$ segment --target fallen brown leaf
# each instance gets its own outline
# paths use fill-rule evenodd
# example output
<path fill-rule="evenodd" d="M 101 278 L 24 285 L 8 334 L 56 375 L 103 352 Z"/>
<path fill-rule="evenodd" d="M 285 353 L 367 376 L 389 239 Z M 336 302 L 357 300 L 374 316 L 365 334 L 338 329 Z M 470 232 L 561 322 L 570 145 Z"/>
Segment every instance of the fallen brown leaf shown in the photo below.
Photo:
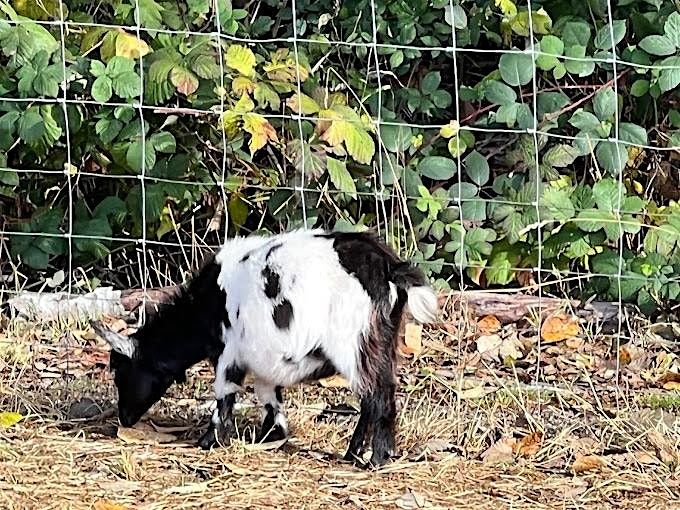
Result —
<path fill-rule="evenodd" d="M 491 335 L 482 335 L 476 340 L 477 350 L 484 359 L 493 359 L 497 358 L 499 350 L 502 344 L 502 338 L 497 334 L 493 334 Z"/>
<path fill-rule="evenodd" d="M 484 335 L 487 335 L 498 332 L 501 328 L 501 324 L 498 318 L 492 315 L 488 315 L 483 317 L 479 320 L 477 324 L 477 328 L 478 332 Z"/>
<path fill-rule="evenodd" d="M 493 464 L 500 463 L 506 463 L 514 461 L 514 449 L 517 441 L 514 437 L 505 436 L 491 446 L 484 452 L 482 453 L 481 457 L 484 462 Z"/>
<path fill-rule="evenodd" d="M 662 386 L 664 388 L 663 389 L 671 391 L 676 390 L 676 391 L 680 390 L 680 382 L 671 381 L 666 383 Z"/>
<path fill-rule="evenodd" d="M 117 433 L 117 437 L 127 443 L 156 444 L 168 443 L 176 440 L 175 435 L 159 432 L 158 432 L 148 425 L 144 423 L 139 423 L 133 427 L 119 427 Z"/>
<path fill-rule="evenodd" d="M 669 383 L 680 383 L 680 373 L 671 372 L 667 372 L 657 379 L 657 383 L 661 386 L 664 386 Z"/>
<path fill-rule="evenodd" d="M 520 439 L 513 447 L 516 454 L 523 457 L 530 457 L 536 454 L 540 449 L 543 436 L 542 432 L 536 431 Z"/>
<path fill-rule="evenodd" d="M 605 465 L 605 461 L 600 456 L 594 455 L 587 455 L 583 456 L 577 456 L 572 465 L 572 471 L 576 474 L 598 469 Z"/>
<path fill-rule="evenodd" d="M 320 385 L 327 388 L 349 388 L 349 382 L 343 377 L 339 375 L 335 375 L 330 377 L 319 380 Z"/>
<path fill-rule="evenodd" d="M 405 332 L 403 340 L 403 344 L 399 346 L 400 354 L 405 357 L 418 356 L 422 350 L 422 325 L 414 323 L 405 323 Z"/>
<path fill-rule="evenodd" d="M 546 319 L 541 326 L 541 336 L 545 342 L 559 342 L 578 335 L 580 334 L 580 329 L 577 318 L 572 316 L 568 316 L 561 314 L 554 315 Z"/>

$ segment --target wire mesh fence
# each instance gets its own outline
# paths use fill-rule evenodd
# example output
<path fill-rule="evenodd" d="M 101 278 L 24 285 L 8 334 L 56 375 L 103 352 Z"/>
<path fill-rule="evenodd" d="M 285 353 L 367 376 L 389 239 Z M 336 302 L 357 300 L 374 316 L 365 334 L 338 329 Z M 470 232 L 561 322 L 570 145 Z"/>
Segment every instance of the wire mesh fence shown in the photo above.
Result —
<path fill-rule="evenodd" d="M 177 5 L 151 0 L 0 3 L 3 74 L 0 78 L 2 300 L 29 291 L 81 294 L 99 286 L 146 289 L 180 283 L 206 254 L 234 234 L 317 226 L 342 229 L 375 228 L 383 238 L 419 263 L 442 289 L 465 292 L 472 287 L 510 287 L 538 296 L 537 331 L 543 322 L 541 302 L 545 294 L 612 301 L 618 306 L 617 342 L 627 339 L 622 323 L 624 301 L 630 301 L 647 311 L 666 308 L 680 295 L 676 254 L 680 233 L 674 192 L 680 115 L 673 107 L 680 72 L 678 15 L 671 1 L 631 6 L 602 2 L 590 19 L 579 6 L 570 19 L 548 2 L 475 1 L 358 2 L 265 2 L 234 5 L 229 0 L 195 1 Z M 533 378 L 542 378 L 537 362 Z"/>

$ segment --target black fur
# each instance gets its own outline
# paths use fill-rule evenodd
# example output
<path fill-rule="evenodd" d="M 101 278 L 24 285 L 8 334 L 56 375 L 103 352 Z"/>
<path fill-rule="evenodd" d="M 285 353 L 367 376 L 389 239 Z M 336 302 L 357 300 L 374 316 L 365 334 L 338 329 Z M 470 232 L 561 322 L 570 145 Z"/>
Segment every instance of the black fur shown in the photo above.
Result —
<path fill-rule="evenodd" d="M 185 370 L 204 359 L 218 357 L 224 347 L 221 340 L 221 325 L 229 320 L 225 312 L 226 294 L 218 285 L 219 266 L 211 256 L 190 284 L 181 289 L 172 304 L 162 306 L 133 336 L 138 346 L 132 359 L 113 351 L 111 353 L 111 366 L 115 371 L 115 380 L 118 391 L 119 418 L 123 426 L 132 426 L 165 392 L 173 382 L 185 380 Z"/>
<path fill-rule="evenodd" d="M 273 320 L 276 326 L 280 329 L 287 329 L 290 325 L 293 318 L 293 310 L 292 305 L 289 300 L 284 298 L 282 302 L 274 306 L 272 314 Z"/>
<path fill-rule="evenodd" d="M 280 278 L 279 274 L 272 270 L 270 266 L 266 265 L 262 271 L 262 276 L 264 279 L 264 292 L 267 297 L 271 299 L 276 298 L 279 294 L 281 290 L 280 285 Z"/>
<path fill-rule="evenodd" d="M 272 246 L 269 249 L 266 254 L 265 258 L 267 261 L 272 254 L 273 253 L 280 248 L 281 248 L 282 244 L 281 243 L 277 243 Z"/>
<path fill-rule="evenodd" d="M 217 407 L 219 415 L 219 424 L 214 424 L 211 417 L 208 428 L 199 441 L 199 446 L 205 450 L 209 449 L 217 444 L 223 444 L 229 440 L 234 433 L 235 429 L 233 410 L 236 398 L 236 394 L 232 393 L 217 401 Z M 225 380 L 241 386 L 245 376 L 245 372 L 242 368 L 234 366 L 229 368 L 225 371 Z M 213 358 L 212 361 L 215 368 L 217 367 L 218 358 Z"/>

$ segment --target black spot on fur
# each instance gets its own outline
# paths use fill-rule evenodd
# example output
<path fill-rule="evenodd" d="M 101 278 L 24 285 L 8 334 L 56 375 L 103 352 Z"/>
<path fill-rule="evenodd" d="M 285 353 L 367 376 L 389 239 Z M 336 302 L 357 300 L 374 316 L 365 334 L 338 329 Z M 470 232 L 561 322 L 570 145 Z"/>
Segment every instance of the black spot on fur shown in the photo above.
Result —
<path fill-rule="evenodd" d="M 274 271 L 267 265 L 262 271 L 262 275 L 264 279 L 264 293 L 268 298 L 272 299 L 279 295 L 281 289 L 280 286 L 280 278 L 278 274 Z"/>
<path fill-rule="evenodd" d="M 225 306 L 222 313 L 222 322 L 225 328 L 227 329 L 231 328 L 231 324 L 228 312 L 226 308 L 226 298 L 227 298 L 225 290 L 221 290 L 220 297 L 225 301 L 223 301 Z"/>
<path fill-rule="evenodd" d="M 275 244 L 268 249 L 270 250 L 267 251 L 265 259 L 269 259 L 269 258 L 272 254 L 273 253 L 280 248 L 281 248 L 282 244 L 283 243 L 277 243 Z"/>
<path fill-rule="evenodd" d="M 293 357 L 291 356 L 284 356 L 283 361 L 287 363 L 293 363 Z"/>
<path fill-rule="evenodd" d="M 327 357 L 321 347 L 317 347 L 308 353 L 307 357 L 311 358 L 318 361 L 321 361 L 323 364 L 308 376 L 307 376 L 305 380 L 314 381 L 328 377 L 337 374 L 337 370 Z"/>
<path fill-rule="evenodd" d="M 248 253 L 243 256 L 240 261 L 242 263 L 246 262 L 249 258 L 251 254 L 249 251 Z"/>
<path fill-rule="evenodd" d="M 284 299 L 281 303 L 276 305 L 273 310 L 272 316 L 275 324 L 279 329 L 287 329 L 290 325 L 293 318 L 293 310 L 292 305 L 288 299 Z"/>
<path fill-rule="evenodd" d="M 239 319 L 240 315 L 240 308 L 241 307 L 237 308 L 236 317 L 237 321 Z"/>
<path fill-rule="evenodd" d="M 281 404 L 283 403 L 282 391 L 282 387 L 280 386 L 276 386 L 275 389 L 276 398 L 280 405 Z"/>

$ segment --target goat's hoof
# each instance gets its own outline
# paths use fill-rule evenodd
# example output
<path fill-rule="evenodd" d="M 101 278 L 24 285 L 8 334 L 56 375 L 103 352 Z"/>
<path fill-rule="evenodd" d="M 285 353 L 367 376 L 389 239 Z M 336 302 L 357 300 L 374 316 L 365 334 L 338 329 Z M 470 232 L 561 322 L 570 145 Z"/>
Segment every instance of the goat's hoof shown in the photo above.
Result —
<path fill-rule="evenodd" d="M 209 450 L 215 447 L 219 446 L 223 444 L 227 444 L 231 436 L 228 429 L 222 430 L 216 429 L 212 426 L 210 426 L 203 436 L 199 439 L 198 444 L 202 450 Z"/>
<path fill-rule="evenodd" d="M 286 439 L 287 435 L 286 431 L 279 425 L 275 425 L 267 431 L 261 430 L 257 435 L 255 439 L 255 443 L 267 443 L 274 442 Z"/>
<path fill-rule="evenodd" d="M 391 451 L 384 451 L 382 452 L 378 451 L 374 451 L 369 462 L 369 466 L 373 468 L 378 468 L 393 460 L 395 453 Z"/>

